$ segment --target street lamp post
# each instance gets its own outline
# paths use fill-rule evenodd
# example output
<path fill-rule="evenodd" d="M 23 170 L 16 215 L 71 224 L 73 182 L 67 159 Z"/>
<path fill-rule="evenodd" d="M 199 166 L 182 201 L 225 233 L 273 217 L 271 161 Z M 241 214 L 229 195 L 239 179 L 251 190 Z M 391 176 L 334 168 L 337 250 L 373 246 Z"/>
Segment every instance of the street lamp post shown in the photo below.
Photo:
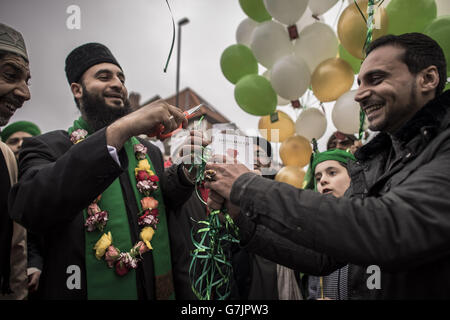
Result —
<path fill-rule="evenodd" d="M 181 52 L 180 54 L 181 44 L 181 27 L 189 22 L 188 18 L 184 18 L 178 21 L 178 35 L 177 54 L 177 65 L 176 84 L 176 107 L 179 107 L 179 88 L 180 68 L 180 58 Z"/>

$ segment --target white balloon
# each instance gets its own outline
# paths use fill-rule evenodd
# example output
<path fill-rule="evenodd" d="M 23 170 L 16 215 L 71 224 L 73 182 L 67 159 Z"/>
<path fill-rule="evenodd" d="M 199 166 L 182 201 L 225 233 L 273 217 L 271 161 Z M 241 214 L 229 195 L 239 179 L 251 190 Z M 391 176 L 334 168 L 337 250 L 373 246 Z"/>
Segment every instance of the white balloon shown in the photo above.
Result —
<path fill-rule="evenodd" d="M 337 99 L 332 111 L 332 121 L 337 130 L 343 133 L 348 134 L 354 134 L 359 133 L 360 117 L 360 107 L 358 103 L 354 100 L 357 90 L 353 90 L 345 93 Z"/>
<path fill-rule="evenodd" d="M 287 105 L 291 103 L 292 102 L 288 100 L 283 98 L 278 95 L 277 96 L 277 106 L 283 106 Z M 263 76 L 270 81 L 271 81 L 270 74 L 271 74 L 270 70 L 266 70 L 262 75 Z"/>
<path fill-rule="evenodd" d="M 295 130 L 297 134 L 303 136 L 309 140 L 311 140 L 314 138 L 317 140 L 321 138 L 325 134 L 327 126 L 327 121 L 325 115 L 319 110 L 315 108 L 309 108 L 303 110 L 296 121 L 295 126 Z"/>
<path fill-rule="evenodd" d="M 437 16 L 439 17 L 445 15 L 450 15 L 450 1 L 448 0 L 436 0 L 437 10 Z"/>
<path fill-rule="evenodd" d="M 277 96 L 277 106 L 285 106 L 290 104 L 292 102 L 288 100 L 283 98 L 278 95 Z"/>
<path fill-rule="evenodd" d="M 299 34 L 299 38 L 295 41 L 294 50 L 296 56 L 304 59 L 308 66 L 312 74 L 316 67 L 323 61 L 330 58 L 334 58 L 337 56 L 339 43 L 336 34 L 332 28 L 326 24 L 321 22 L 316 22 L 304 28 Z"/>
<path fill-rule="evenodd" d="M 242 44 L 248 47 L 250 47 L 252 33 L 259 23 L 249 18 L 245 18 L 239 25 L 236 31 L 236 39 L 237 43 Z"/>
<path fill-rule="evenodd" d="M 292 55 L 288 55 L 281 58 L 276 62 L 271 70 L 270 79 L 272 86 L 279 96 L 290 101 L 296 100 L 304 94 L 310 85 L 311 79 L 311 75 L 308 66 L 303 60 Z"/>
<path fill-rule="evenodd" d="M 322 16 L 317 16 L 317 19 L 313 17 L 313 13 L 311 11 L 309 7 L 308 7 L 303 15 L 300 19 L 296 24 L 297 25 L 297 29 L 299 32 L 307 26 L 311 25 L 312 24 L 317 21 L 322 21 Z"/>
<path fill-rule="evenodd" d="M 265 6 L 270 15 L 278 21 L 289 26 L 295 24 L 301 17 L 305 11 L 308 5 L 308 0 L 264 0 Z"/>
<path fill-rule="evenodd" d="M 339 0 L 310 0 L 309 3 L 309 8 L 311 9 L 312 13 L 316 15 L 320 15 L 326 12 L 334 6 L 338 1 Z"/>
<path fill-rule="evenodd" d="M 273 21 L 266 21 L 258 25 L 252 33 L 251 48 L 258 62 L 268 69 L 270 69 L 277 60 L 283 56 L 291 54 L 293 50 L 293 46 L 290 40 L 287 30 L 280 23 Z"/>

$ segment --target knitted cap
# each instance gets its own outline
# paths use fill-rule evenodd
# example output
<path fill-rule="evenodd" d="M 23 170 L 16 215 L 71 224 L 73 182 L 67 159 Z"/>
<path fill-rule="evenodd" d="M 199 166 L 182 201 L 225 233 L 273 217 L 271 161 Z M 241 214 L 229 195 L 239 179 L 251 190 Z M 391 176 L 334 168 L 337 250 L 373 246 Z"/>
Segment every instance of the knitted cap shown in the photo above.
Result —
<path fill-rule="evenodd" d="M 0 23 L 0 50 L 2 50 L 20 55 L 28 62 L 28 57 L 24 40 L 21 33 L 10 27 L 4 24 Z"/>
<path fill-rule="evenodd" d="M 74 49 L 67 57 L 65 63 L 65 70 L 66 74 L 69 84 L 74 82 L 78 82 L 84 72 L 94 65 L 102 63 L 111 63 L 116 65 L 122 69 L 121 67 L 110 51 L 107 47 L 99 43 L 88 43 Z"/>
<path fill-rule="evenodd" d="M 29 133 L 33 136 L 36 136 L 41 134 L 39 127 L 35 124 L 31 122 L 27 121 L 19 121 L 10 124 L 2 130 L 0 134 L 1 138 L 1 139 L 4 143 L 9 137 L 15 133 L 20 131 Z"/>

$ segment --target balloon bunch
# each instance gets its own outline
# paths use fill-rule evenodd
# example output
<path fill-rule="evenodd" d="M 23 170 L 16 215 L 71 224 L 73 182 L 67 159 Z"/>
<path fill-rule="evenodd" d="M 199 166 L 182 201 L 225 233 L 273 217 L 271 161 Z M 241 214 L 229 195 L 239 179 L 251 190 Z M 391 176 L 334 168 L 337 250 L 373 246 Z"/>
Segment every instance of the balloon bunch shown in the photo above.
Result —
<path fill-rule="evenodd" d="M 311 92 L 323 108 L 323 103 L 335 102 L 332 111 L 332 121 L 338 131 L 348 134 L 361 134 L 367 125 L 361 116 L 359 105 L 354 101 L 355 91 L 351 91 L 362 61 L 365 57 L 365 49 L 370 42 L 386 34 L 399 34 L 407 32 L 422 32 L 434 38 L 442 47 L 446 56 L 448 71 L 450 70 L 450 0 L 342 0 L 342 5 L 347 2 L 345 9 L 339 14 L 336 33 L 333 28 L 321 21 L 321 16 L 337 4 L 339 0 L 239 0 L 240 6 L 248 17 L 239 24 L 236 33 L 237 44 L 232 45 L 225 50 L 221 58 L 221 69 L 226 78 L 235 85 L 234 93 L 237 104 L 247 113 L 261 117 L 258 125 L 261 135 L 272 142 L 281 142 L 280 155 L 284 164 L 290 163 L 292 152 L 281 153 L 288 146 L 294 150 L 302 144 L 303 139 L 309 142 L 320 139 L 326 131 L 327 124 L 324 112 L 305 103 L 306 96 L 311 97 Z M 277 106 L 284 106 L 289 104 L 295 109 L 302 108 L 295 122 L 284 112 L 276 110 Z M 299 152 L 304 154 L 300 158 L 310 152 L 306 147 Z M 294 161 L 299 169 L 303 163 Z M 298 178 L 302 174 L 296 171 Z"/>
<path fill-rule="evenodd" d="M 354 73 L 349 64 L 336 58 L 339 44 L 336 34 L 331 27 L 320 21 L 322 15 L 336 4 L 339 0 L 239 0 L 241 7 L 248 17 L 241 22 L 236 31 L 237 44 L 232 45 L 223 52 L 221 59 L 221 68 L 224 75 L 235 87 L 234 95 L 238 105 L 249 114 L 261 116 L 258 127 L 262 136 L 271 142 L 281 142 L 280 156 L 285 166 L 276 178 L 282 181 L 294 176 L 293 181 L 302 180 L 304 173 L 302 169 L 308 162 L 312 151 L 310 143 L 311 139 L 318 139 L 325 133 L 327 125 L 325 114 L 318 109 L 303 107 L 295 123 L 286 112 L 276 111 L 276 107 L 290 104 L 297 109 L 303 106 L 299 99 L 307 92 L 312 92 L 321 101 L 333 101 L 332 95 L 339 94 L 339 90 L 347 91 L 353 85 Z M 317 67 L 327 60 L 329 61 L 315 73 Z M 259 74 L 260 65 L 267 70 Z M 328 80 L 331 71 L 333 81 Z M 332 92 L 328 90 L 331 84 Z"/>

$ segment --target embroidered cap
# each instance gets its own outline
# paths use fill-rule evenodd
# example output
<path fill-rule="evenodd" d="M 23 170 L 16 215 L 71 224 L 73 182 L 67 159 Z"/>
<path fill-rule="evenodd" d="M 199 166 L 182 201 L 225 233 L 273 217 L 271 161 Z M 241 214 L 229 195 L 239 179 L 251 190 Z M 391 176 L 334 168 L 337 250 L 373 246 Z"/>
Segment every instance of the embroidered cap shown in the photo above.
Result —
<path fill-rule="evenodd" d="M 27 53 L 24 39 L 21 33 L 14 29 L 4 24 L 0 23 L 0 50 L 11 52 L 17 54 L 21 56 L 28 62 L 28 57 Z"/>

